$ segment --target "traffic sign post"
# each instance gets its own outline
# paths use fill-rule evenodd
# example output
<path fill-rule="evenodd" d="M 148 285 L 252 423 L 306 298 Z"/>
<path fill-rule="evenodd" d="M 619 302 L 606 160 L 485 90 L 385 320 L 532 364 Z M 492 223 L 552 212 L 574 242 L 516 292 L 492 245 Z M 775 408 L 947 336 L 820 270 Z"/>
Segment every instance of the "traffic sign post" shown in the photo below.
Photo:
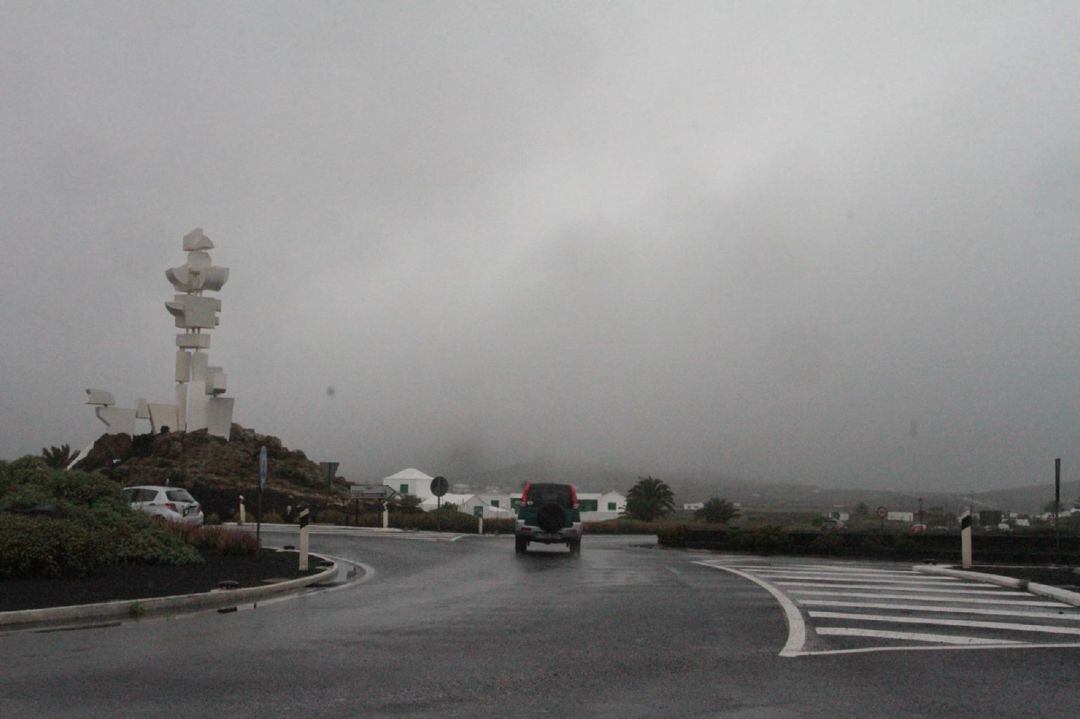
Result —
<path fill-rule="evenodd" d="M 328 491 L 332 490 L 333 479 L 336 475 L 336 471 L 339 466 L 340 462 L 320 462 L 320 469 L 322 470 L 326 483 L 326 490 Z"/>
<path fill-rule="evenodd" d="M 430 484 L 430 490 L 437 499 L 437 531 L 441 531 L 441 499 L 447 492 L 449 487 L 447 478 L 441 476 L 434 477 Z"/>
<path fill-rule="evenodd" d="M 350 494 L 356 503 L 357 524 L 359 524 L 359 504 L 360 500 L 371 501 L 377 501 L 382 515 L 382 528 L 388 528 L 388 502 L 400 493 L 388 486 L 380 484 L 366 484 L 364 485 L 353 485 L 350 490 Z"/>
<path fill-rule="evenodd" d="M 960 517 L 961 536 L 962 544 L 961 550 L 962 554 L 962 568 L 967 569 L 972 566 L 972 514 L 970 510 L 965 510 Z"/>
<path fill-rule="evenodd" d="M 299 523 L 300 527 L 299 534 L 299 572 L 305 572 L 308 570 L 309 538 L 309 530 L 310 510 L 306 507 L 299 512 Z"/>
<path fill-rule="evenodd" d="M 1060 504 L 1061 464 L 1061 458 L 1055 458 L 1055 487 L 1054 520 L 1055 552 L 1055 561 L 1060 561 L 1060 544 L 1059 521 Z"/>
<path fill-rule="evenodd" d="M 268 463 L 266 446 L 262 446 L 259 453 L 258 470 L 257 514 L 257 528 L 256 537 L 258 550 L 261 550 L 261 516 L 263 491 L 267 481 L 267 465 Z M 256 559 L 258 559 L 259 551 L 256 552 Z"/>
<path fill-rule="evenodd" d="M 884 534 L 884 526 L 885 520 L 888 514 L 888 509 L 884 506 L 879 506 L 876 511 L 877 515 L 880 520 L 880 533 Z"/>

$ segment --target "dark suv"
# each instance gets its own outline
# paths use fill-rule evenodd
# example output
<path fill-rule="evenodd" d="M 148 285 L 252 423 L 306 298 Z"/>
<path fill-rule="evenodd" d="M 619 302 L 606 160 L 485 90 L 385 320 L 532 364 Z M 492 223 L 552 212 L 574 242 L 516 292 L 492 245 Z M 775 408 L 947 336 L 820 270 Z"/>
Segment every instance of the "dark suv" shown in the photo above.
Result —
<path fill-rule="evenodd" d="M 524 553 L 530 542 L 538 542 L 546 544 L 559 543 L 567 544 L 572 555 L 580 555 L 583 530 L 576 491 L 573 485 L 550 483 L 527 483 L 523 491 L 515 525 L 515 548 L 517 553 Z"/>

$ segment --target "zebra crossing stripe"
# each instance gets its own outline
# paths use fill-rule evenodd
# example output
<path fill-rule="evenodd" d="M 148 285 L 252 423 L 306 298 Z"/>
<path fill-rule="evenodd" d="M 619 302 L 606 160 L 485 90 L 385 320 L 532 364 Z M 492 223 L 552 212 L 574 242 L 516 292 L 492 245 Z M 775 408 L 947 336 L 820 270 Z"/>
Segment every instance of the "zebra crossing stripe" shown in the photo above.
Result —
<path fill-rule="evenodd" d="M 980 597 L 962 596 L 949 596 L 911 595 L 886 593 L 831 591 L 807 590 L 791 590 L 789 594 L 796 595 L 848 597 L 859 598 L 894 599 L 941 602 L 986 604 L 999 605 L 1014 605 L 1044 607 L 1070 608 L 1068 604 L 1051 601 L 1013 599 L 992 599 Z M 1019 597 L 1031 595 L 1016 594 Z M 805 603 L 798 597 L 797 601 Z"/>
<path fill-rule="evenodd" d="M 810 573 L 830 573 L 848 575 L 857 575 L 861 574 L 885 576 L 889 575 L 926 576 L 918 574 L 913 571 L 907 570 L 849 569 L 836 568 L 820 566 L 768 565 L 740 565 L 739 569 L 752 570 L 757 572 L 764 571 L 776 571 Z"/>
<path fill-rule="evenodd" d="M 877 584 L 893 584 L 939 586 L 991 586 L 981 582 L 964 582 L 954 579 L 943 581 L 947 578 L 938 579 L 904 578 L 888 578 L 841 576 L 830 574 L 799 574 L 789 573 L 755 572 L 759 576 L 776 579 L 808 579 L 820 581 L 856 581 Z"/>
<path fill-rule="evenodd" d="M 798 600 L 803 606 L 830 606 L 852 608 L 865 608 L 907 611 L 923 611 L 941 613 L 1021 617 L 1035 619 L 1049 619 L 1067 621 L 1080 621 L 1080 614 L 1062 614 L 1046 612 L 1018 611 L 999 608 L 992 609 L 968 607 L 947 607 L 927 605 L 912 605 L 889 603 L 839 601 L 828 600 Z"/>
<path fill-rule="evenodd" d="M 848 636 L 913 641 L 917 641 L 956 645 L 1017 645 L 1025 643 L 1013 640 L 1003 640 L 974 637 L 925 633 L 902 632 L 844 627 L 823 627 L 815 630 L 818 635 L 827 636 Z"/>
<path fill-rule="evenodd" d="M 1015 645 L 1026 643 L 1014 640 L 1003 640 L 963 636 L 928 633 L 904 632 L 843 627 L 816 628 L 816 633 L 823 636 L 849 636 L 924 642 L 955 645 Z"/>
<path fill-rule="evenodd" d="M 939 589 L 923 585 L 919 586 L 856 584 L 832 584 L 819 582 L 779 581 L 776 585 L 786 587 L 807 587 L 827 589 L 854 589 L 936 593 L 949 594 L 978 594 L 1002 596 L 1027 596 L 1002 588 L 988 588 L 979 590 L 973 589 Z M 977 584 L 971 585 L 961 584 L 949 586 L 988 586 Z"/>
<path fill-rule="evenodd" d="M 897 616 L 872 615 L 856 613 L 820 611 L 808 611 L 808 615 L 812 618 L 825 619 L 841 619 L 874 622 L 884 622 L 902 624 L 921 624 L 926 625 L 949 626 L 1056 634 L 1080 635 L 1080 627 L 1067 627 L 1001 622 Z"/>

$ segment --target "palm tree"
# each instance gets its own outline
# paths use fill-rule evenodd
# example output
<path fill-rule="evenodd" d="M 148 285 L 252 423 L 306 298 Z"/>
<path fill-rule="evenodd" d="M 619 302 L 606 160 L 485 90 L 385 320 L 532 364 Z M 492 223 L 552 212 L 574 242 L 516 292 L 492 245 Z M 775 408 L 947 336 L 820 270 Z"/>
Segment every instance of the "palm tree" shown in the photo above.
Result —
<path fill-rule="evenodd" d="M 673 492 L 667 484 L 660 479 L 649 476 L 640 479 L 628 492 L 624 514 L 629 517 L 645 521 L 651 521 L 664 516 L 673 512 L 675 508 Z"/>
<path fill-rule="evenodd" d="M 48 449 L 42 448 L 42 456 L 49 467 L 60 469 L 66 468 L 71 462 L 74 457 L 69 444 L 64 444 L 59 447 L 51 446 Z"/>
<path fill-rule="evenodd" d="M 730 502 L 725 499 L 713 497 L 704 503 L 703 507 L 694 513 L 695 519 L 717 524 L 725 524 L 730 520 L 740 515 L 739 510 Z"/>

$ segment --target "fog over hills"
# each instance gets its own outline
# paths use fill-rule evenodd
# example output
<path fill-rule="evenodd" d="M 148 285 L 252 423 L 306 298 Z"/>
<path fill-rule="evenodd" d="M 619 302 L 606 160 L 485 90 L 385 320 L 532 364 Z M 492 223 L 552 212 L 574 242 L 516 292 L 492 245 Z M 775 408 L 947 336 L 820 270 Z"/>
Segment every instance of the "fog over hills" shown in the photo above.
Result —
<path fill-rule="evenodd" d="M 174 400 L 174 326 L 163 305 L 174 294 L 162 271 L 182 263 L 181 236 L 198 226 L 215 242 L 214 263 L 231 269 L 211 354 L 226 373 L 236 421 L 322 460 L 340 461 L 342 476 L 373 479 L 412 465 L 459 479 L 547 457 L 565 467 L 604 467 L 603 485 L 649 473 L 670 479 L 689 500 L 713 486 L 754 497 L 733 479 L 783 485 L 776 499 L 815 494 L 796 485 L 881 491 L 962 493 L 1041 483 L 1054 456 L 1080 469 L 1080 4 L 1074 2 L 525 2 L 256 2 L 60 3 L 0 2 L 0 162 L 0 287 L 0 458 L 66 442 L 81 449 L 103 431 L 84 401 L 87 386 L 110 390 L 121 406 Z"/>
<path fill-rule="evenodd" d="M 917 511 L 922 497 L 924 510 L 937 507 L 954 513 L 966 507 L 1024 512 L 1039 512 L 1053 497 L 1053 482 L 985 492 L 963 493 L 892 490 L 867 487 L 839 488 L 806 484 L 776 483 L 733 479 L 716 473 L 676 473 L 657 475 L 673 489 L 677 506 L 717 496 L 748 506 L 781 509 L 799 509 L 823 511 L 834 509 L 850 511 L 861 501 L 873 510 L 880 506 L 897 511 Z M 552 461 L 539 460 L 456 478 L 476 491 L 495 489 L 511 492 L 520 491 L 525 482 L 567 482 L 575 484 L 580 490 L 597 492 L 613 490 L 625 493 L 640 478 L 635 473 L 610 469 L 563 466 Z M 1062 482 L 1062 502 L 1066 506 L 1080 496 L 1080 481 Z"/>

